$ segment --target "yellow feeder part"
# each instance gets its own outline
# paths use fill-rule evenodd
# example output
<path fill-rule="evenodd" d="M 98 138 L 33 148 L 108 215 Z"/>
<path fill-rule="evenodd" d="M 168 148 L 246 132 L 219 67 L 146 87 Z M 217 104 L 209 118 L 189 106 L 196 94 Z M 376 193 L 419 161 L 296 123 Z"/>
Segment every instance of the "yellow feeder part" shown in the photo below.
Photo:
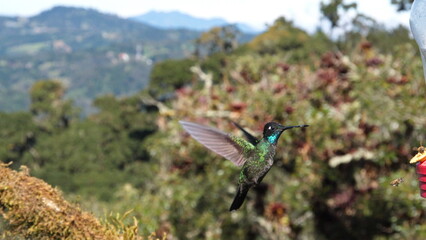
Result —
<path fill-rule="evenodd" d="M 425 161 L 426 161 L 426 155 L 425 148 L 422 146 L 421 146 L 417 149 L 418 151 L 418 153 L 411 159 L 409 163 L 411 164 L 414 163 L 421 162 L 421 163 Z"/>

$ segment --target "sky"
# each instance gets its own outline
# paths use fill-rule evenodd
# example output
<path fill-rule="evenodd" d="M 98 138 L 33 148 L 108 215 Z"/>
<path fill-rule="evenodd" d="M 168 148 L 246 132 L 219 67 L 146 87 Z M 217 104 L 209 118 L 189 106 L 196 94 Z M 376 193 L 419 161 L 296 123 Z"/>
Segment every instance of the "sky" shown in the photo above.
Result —
<path fill-rule="evenodd" d="M 137 1 L 133 0 L 50 0 L 0 0 L 0 15 L 13 16 L 32 16 L 55 6 L 71 6 L 78 7 L 93 8 L 105 13 L 115 14 L 124 17 L 130 17 L 140 15 L 152 10 L 161 11 L 168 11 L 177 10 L 198 17 L 208 18 L 219 17 L 224 19 L 231 23 L 238 22 L 246 23 L 257 29 L 261 29 L 267 24 L 271 24 L 276 19 L 281 16 L 294 21 L 295 25 L 311 32 L 319 25 L 320 16 L 319 7 L 321 0 L 249 0 L 141 0 Z M 391 0 L 347 0 L 344 2 L 357 2 L 359 11 L 373 18 L 389 27 L 393 27 L 402 24 L 408 26 L 409 13 L 396 13 L 395 7 L 390 4 Z"/>

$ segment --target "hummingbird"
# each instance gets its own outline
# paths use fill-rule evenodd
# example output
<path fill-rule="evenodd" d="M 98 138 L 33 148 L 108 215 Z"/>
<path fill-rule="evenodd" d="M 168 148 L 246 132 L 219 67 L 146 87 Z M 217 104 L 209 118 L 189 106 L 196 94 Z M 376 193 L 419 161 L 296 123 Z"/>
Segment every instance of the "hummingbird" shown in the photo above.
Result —
<path fill-rule="evenodd" d="M 264 126 L 263 133 L 263 138 L 258 139 L 252 135 L 239 125 L 235 123 L 233 124 L 242 131 L 247 140 L 221 131 L 215 128 L 210 127 L 191 122 L 183 121 L 179 121 L 185 130 L 195 139 L 209 149 L 234 163 L 237 166 L 242 166 L 238 180 L 238 186 L 236 195 L 230 207 L 229 211 L 238 210 L 243 203 L 250 188 L 260 183 L 273 165 L 276 146 L 279 138 L 284 131 L 293 128 L 302 128 L 310 126 L 307 125 L 284 126 L 275 122 L 269 122 Z"/>

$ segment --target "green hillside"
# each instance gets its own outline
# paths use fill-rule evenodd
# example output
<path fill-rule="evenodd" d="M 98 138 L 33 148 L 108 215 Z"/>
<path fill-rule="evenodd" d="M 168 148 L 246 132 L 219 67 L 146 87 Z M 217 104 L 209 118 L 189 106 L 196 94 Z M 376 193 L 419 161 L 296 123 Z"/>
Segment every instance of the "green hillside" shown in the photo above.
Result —
<path fill-rule="evenodd" d="M 57 79 L 63 82 L 68 88 L 67 97 L 74 99 L 77 105 L 83 108 L 86 113 L 90 110 L 90 102 L 97 96 L 108 93 L 120 96 L 136 93 L 147 84 L 152 63 L 169 58 L 181 58 L 189 55 L 194 51 L 193 41 L 199 36 L 198 32 L 186 30 L 160 30 L 147 25 L 89 9 L 65 7 L 56 7 L 29 18 L 0 17 L 0 83 L 2 87 L 0 91 L 0 111 L 13 111 L 27 109 L 29 104 L 28 91 L 31 85 L 36 81 L 44 79 Z"/>

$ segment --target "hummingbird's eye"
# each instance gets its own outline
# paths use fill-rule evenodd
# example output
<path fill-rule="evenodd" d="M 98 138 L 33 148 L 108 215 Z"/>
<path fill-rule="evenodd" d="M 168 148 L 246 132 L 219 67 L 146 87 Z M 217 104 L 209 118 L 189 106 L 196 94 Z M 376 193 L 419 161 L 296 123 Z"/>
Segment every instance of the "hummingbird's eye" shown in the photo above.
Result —
<path fill-rule="evenodd" d="M 272 126 L 270 126 L 269 125 L 268 130 L 271 130 L 272 128 Z"/>

